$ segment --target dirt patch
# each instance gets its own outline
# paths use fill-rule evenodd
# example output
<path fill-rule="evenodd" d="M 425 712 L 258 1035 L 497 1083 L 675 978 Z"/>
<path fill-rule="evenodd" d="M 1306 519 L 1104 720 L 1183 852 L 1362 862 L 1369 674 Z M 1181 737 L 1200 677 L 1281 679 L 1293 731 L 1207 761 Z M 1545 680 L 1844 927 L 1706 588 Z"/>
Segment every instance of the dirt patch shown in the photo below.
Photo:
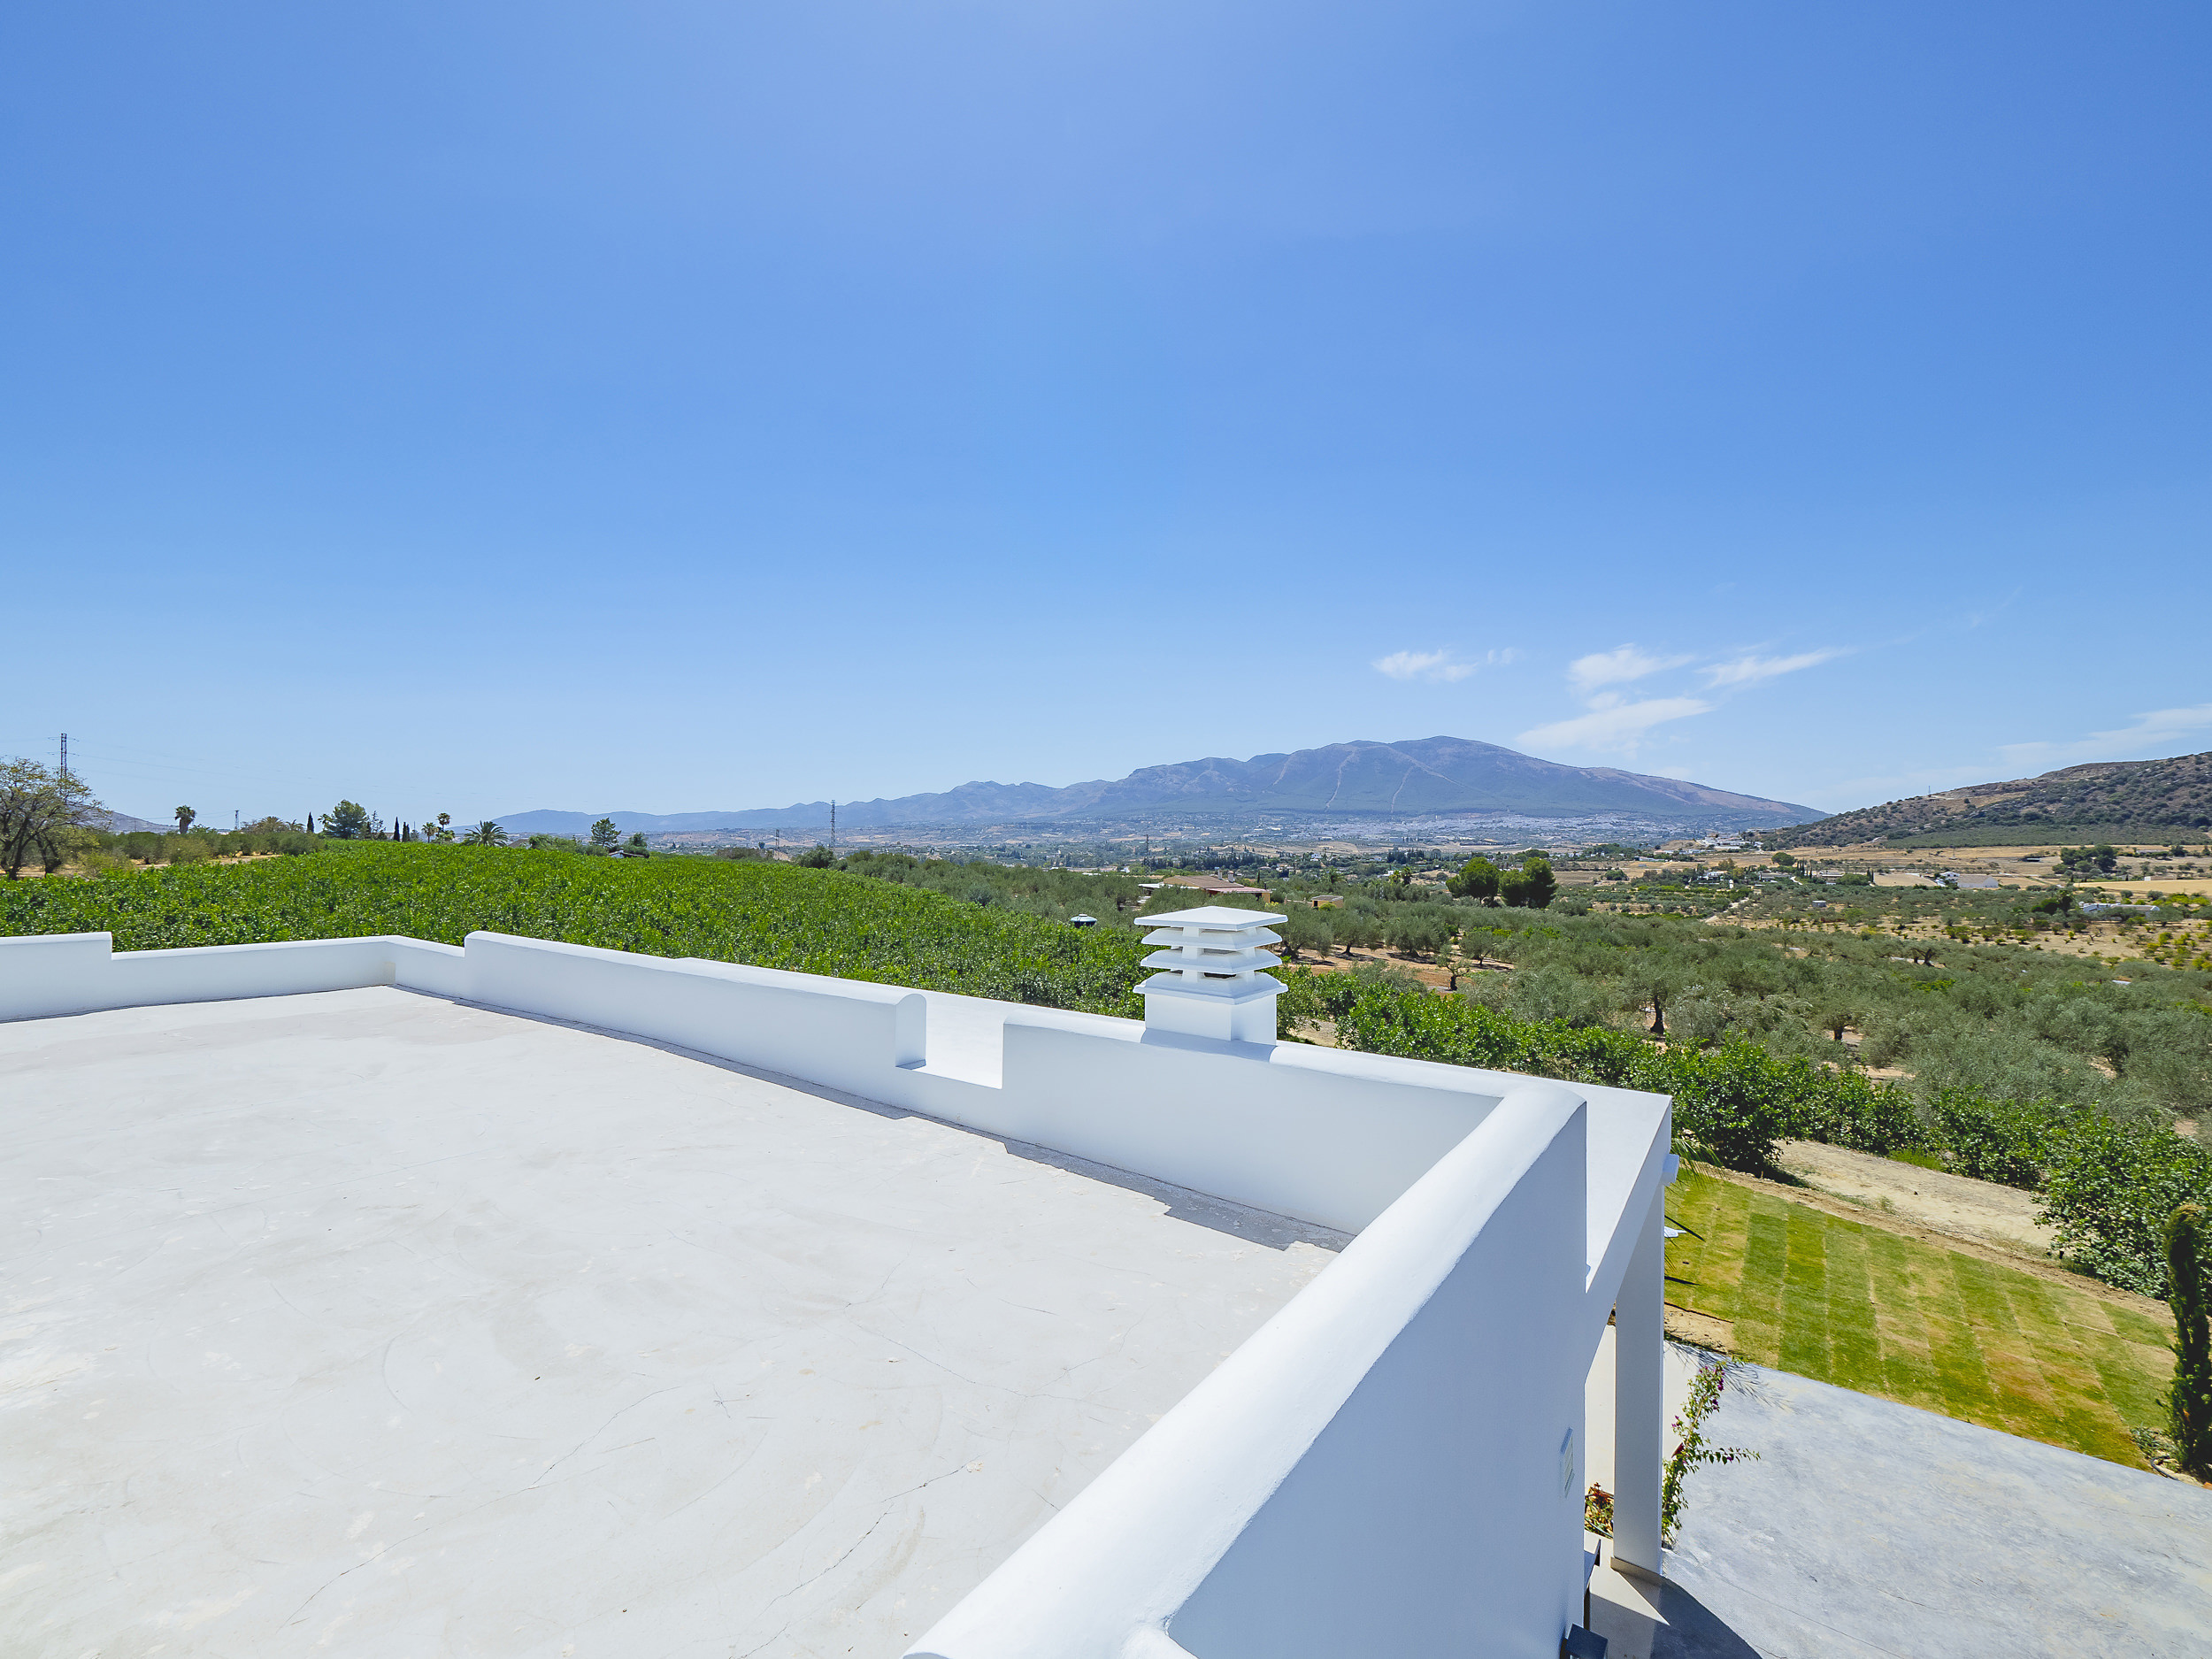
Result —
<path fill-rule="evenodd" d="M 1670 1339 L 1723 1353 L 1732 1353 L 1733 1322 L 1680 1308 L 1669 1303 L 1663 1309 L 1664 1334 Z"/>
<path fill-rule="evenodd" d="M 2006 1186 L 1923 1168 L 1873 1154 L 1809 1141 L 1784 1141 L 1779 1161 L 1783 1169 L 1817 1190 L 1900 1215 L 1939 1232 L 1966 1237 L 2039 1257 L 2047 1256 L 2055 1236 L 2052 1228 L 2034 1219 L 2037 1203 L 2034 1194 Z"/>
<path fill-rule="evenodd" d="M 1386 950 L 1356 948 L 1348 953 L 1337 947 L 1325 955 L 1302 954 L 1294 959 L 1286 954 L 1281 956 L 1283 966 L 1304 968 L 1320 973 L 1348 972 L 1371 962 L 1409 973 L 1432 988 L 1448 987 L 1452 979 L 1451 970 L 1431 960 Z M 1510 964 L 1484 962 L 1461 964 L 1461 972 L 1472 972 L 1477 967 L 1510 969 Z"/>

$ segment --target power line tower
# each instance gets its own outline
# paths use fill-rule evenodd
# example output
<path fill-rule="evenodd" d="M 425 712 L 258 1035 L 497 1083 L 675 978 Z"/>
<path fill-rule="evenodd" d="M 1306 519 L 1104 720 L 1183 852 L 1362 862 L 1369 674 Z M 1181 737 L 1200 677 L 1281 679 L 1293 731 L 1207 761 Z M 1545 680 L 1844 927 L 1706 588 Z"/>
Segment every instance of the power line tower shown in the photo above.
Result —
<path fill-rule="evenodd" d="M 64 732 L 60 734 L 59 755 L 59 772 L 65 777 L 68 776 L 70 772 L 68 750 L 69 745 L 69 738 L 67 733 Z"/>
<path fill-rule="evenodd" d="M 830 803 L 831 814 L 829 844 L 829 852 L 834 860 L 836 843 L 836 803 L 833 799 Z"/>

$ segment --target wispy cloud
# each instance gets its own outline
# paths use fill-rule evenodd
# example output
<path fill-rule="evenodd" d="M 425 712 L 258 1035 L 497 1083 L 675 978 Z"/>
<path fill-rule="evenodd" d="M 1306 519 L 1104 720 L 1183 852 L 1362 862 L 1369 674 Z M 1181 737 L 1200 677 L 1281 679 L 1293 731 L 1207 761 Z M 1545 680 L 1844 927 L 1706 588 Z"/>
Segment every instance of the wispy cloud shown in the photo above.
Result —
<path fill-rule="evenodd" d="M 1698 695 L 1646 696 L 1632 702 L 1623 693 L 1603 688 L 1632 683 L 1699 663 L 1695 653 L 1658 653 L 1628 642 L 1611 650 L 1584 655 L 1568 665 L 1568 681 L 1588 711 L 1520 734 L 1523 743 L 1635 753 L 1641 740 L 1657 726 L 1712 711 L 1718 704 Z M 1707 691 L 1729 695 L 1847 654 L 1845 648 L 1824 648 L 1786 656 L 1769 656 L 1752 650 L 1697 664 Z"/>
<path fill-rule="evenodd" d="M 1524 732 L 1518 741 L 1532 745 L 1613 749 L 1632 753 L 1642 736 L 1657 725 L 1710 711 L 1713 705 L 1692 697 L 1653 698 L 1630 703 L 1601 695 L 1589 713 Z"/>
<path fill-rule="evenodd" d="M 1647 653 L 1632 644 L 1625 644 L 1610 652 L 1589 654 L 1571 664 L 1568 676 L 1578 693 L 1586 695 L 1609 684 L 1631 682 L 1663 670 L 1678 667 L 1693 660 L 1690 656 L 1659 656 Z"/>
<path fill-rule="evenodd" d="M 1511 648 L 1485 652 L 1478 659 L 1461 659 L 1447 649 L 1427 651 L 1401 650 L 1375 660 L 1371 666 L 1387 677 L 1402 681 L 1454 682 L 1466 679 L 1484 668 L 1505 665 L 1518 658 L 1522 653 Z"/>
<path fill-rule="evenodd" d="M 1698 671 L 1705 677 L 1708 687 L 1740 687 L 1753 685 L 1827 662 L 1845 654 L 1841 648 L 1824 648 L 1786 657 L 1763 657 L 1753 654 L 1705 665 Z"/>
<path fill-rule="evenodd" d="M 2039 741 L 1999 746 L 2008 766 L 2048 766 L 2095 758 L 2125 758 L 2125 751 L 2179 746 L 2198 741 L 2212 726 L 2212 702 L 2187 707 L 2154 710 L 2138 715 L 2127 726 L 2093 733 L 2085 738 L 2068 741 Z"/>
<path fill-rule="evenodd" d="M 2124 744 L 2159 741 L 2198 733 L 2212 726 L 2212 702 L 2189 707 L 2158 710 L 2137 716 L 2131 726 L 2093 734 L 2099 742 Z"/>

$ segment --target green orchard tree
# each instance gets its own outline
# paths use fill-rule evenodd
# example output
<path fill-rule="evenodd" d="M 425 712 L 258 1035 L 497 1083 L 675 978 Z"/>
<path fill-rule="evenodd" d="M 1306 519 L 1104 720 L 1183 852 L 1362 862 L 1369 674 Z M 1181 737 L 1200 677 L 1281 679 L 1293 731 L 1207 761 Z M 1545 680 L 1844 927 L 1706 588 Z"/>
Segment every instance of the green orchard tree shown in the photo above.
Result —
<path fill-rule="evenodd" d="M 1469 859 L 1447 885 L 1454 897 L 1471 898 L 1486 904 L 1494 902 L 1500 893 L 1502 878 L 1497 867 L 1486 857 L 1476 856 Z"/>
<path fill-rule="evenodd" d="M 2208 1318 L 2204 1210 L 2192 1202 L 2177 1208 L 2166 1225 L 2164 1242 L 2173 1288 L 2170 1302 L 2176 1321 L 2175 1373 L 2166 1401 L 2177 1459 L 2182 1468 L 2201 1478 L 2212 1478 L 2212 1318 Z"/>

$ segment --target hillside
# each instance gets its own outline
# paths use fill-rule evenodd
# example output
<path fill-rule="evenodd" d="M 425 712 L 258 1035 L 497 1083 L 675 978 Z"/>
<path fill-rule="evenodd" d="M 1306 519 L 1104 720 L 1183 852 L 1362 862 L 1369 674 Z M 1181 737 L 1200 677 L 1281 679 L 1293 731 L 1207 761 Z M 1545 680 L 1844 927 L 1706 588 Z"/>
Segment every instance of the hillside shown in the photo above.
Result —
<path fill-rule="evenodd" d="M 1690 825 L 1764 827 L 1816 817 L 1814 809 L 1673 780 L 1611 769 L 1567 766 L 1471 739 L 1434 737 L 1392 743 L 1362 741 L 1243 759 L 1211 757 L 1141 769 L 1118 780 L 1094 780 L 1056 788 L 1033 783 L 971 782 L 942 793 L 839 803 L 839 822 L 852 828 L 994 825 L 1014 821 L 1064 826 L 1087 823 L 1141 821 L 1161 814 L 1219 818 L 1271 815 L 1345 818 L 1485 813 L 1567 817 L 1623 813 Z M 663 815 L 541 810 L 501 818 L 503 826 L 525 833 L 580 833 L 598 816 L 611 816 L 622 830 L 800 829 L 827 824 L 829 803 L 814 802 L 778 808 Z"/>
<path fill-rule="evenodd" d="M 1922 841 L 1962 844 L 2054 844 L 2090 840 L 2202 839 L 2212 826 L 2212 752 L 2145 761 L 2091 763 L 2017 780 L 1978 785 L 1853 810 L 1783 831 L 1774 839 L 1778 845 L 1846 846 L 1871 841 Z"/>

